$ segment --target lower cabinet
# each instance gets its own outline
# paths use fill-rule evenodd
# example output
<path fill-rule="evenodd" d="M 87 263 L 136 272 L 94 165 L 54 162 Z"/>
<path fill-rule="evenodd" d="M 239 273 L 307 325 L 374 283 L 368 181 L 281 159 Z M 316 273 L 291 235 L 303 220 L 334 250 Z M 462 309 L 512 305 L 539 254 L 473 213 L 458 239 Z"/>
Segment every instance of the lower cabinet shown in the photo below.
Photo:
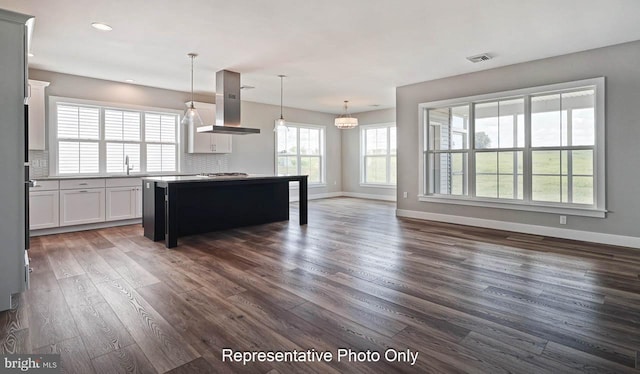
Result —
<path fill-rule="evenodd" d="M 106 220 L 109 221 L 131 219 L 138 217 L 138 205 L 138 191 L 141 187 L 111 187 L 106 189 Z"/>
<path fill-rule="evenodd" d="M 36 185 L 30 188 L 29 196 L 30 206 L 30 229 L 35 230 L 107 222 L 137 219 L 142 217 L 142 178 L 93 178 L 91 179 L 80 179 L 48 180 L 37 181 Z"/>
<path fill-rule="evenodd" d="M 105 221 L 105 188 L 83 189 L 60 190 L 60 226 L 66 226 L 93 223 Z"/>
<path fill-rule="evenodd" d="M 31 230 L 41 229 L 55 227 L 59 227 L 59 194 L 58 189 L 54 191 L 34 191 L 29 193 L 29 225 Z"/>

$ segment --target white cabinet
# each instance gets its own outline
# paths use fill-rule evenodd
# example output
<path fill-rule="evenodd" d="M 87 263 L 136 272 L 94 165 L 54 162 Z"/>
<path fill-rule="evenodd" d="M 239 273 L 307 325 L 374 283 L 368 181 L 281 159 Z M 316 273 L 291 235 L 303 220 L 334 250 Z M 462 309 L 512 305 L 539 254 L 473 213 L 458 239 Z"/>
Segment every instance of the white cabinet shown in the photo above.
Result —
<path fill-rule="evenodd" d="M 136 187 L 111 187 L 106 189 L 106 221 L 110 221 L 128 219 L 132 219 L 136 217 L 137 211 L 137 194 Z"/>
<path fill-rule="evenodd" d="M 29 103 L 28 114 L 29 116 L 28 123 L 29 150 L 45 150 L 45 88 L 49 86 L 49 82 L 33 80 L 29 80 Z"/>
<path fill-rule="evenodd" d="M 41 181 L 36 181 L 35 185 L 30 187 L 29 196 L 29 226 L 30 230 L 34 230 L 55 227 L 59 227 L 59 182 L 56 180 L 45 180 Z"/>
<path fill-rule="evenodd" d="M 232 153 L 232 140 L 231 135 L 225 134 L 197 133 L 195 126 L 190 125 L 188 129 L 187 141 L 187 153 Z M 215 124 L 215 104 L 197 102 L 193 102 L 198 111 L 204 124 L 209 125 Z M 190 106 L 190 101 L 185 104 Z"/>
<path fill-rule="evenodd" d="M 105 188 L 89 188 L 85 189 L 60 190 L 60 226 L 65 226 L 101 222 L 105 221 Z"/>
<path fill-rule="evenodd" d="M 29 226 L 30 230 L 49 228 L 59 226 L 59 191 L 57 190 L 45 191 L 31 191 L 29 194 Z"/>
<path fill-rule="evenodd" d="M 139 178 L 115 178 L 106 180 L 106 221 L 110 221 L 130 219 L 142 217 L 142 205 L 141 186 L 142 180 Z"/>
<path fill-rule="evenodd" d="M 30 229 L 35 230 L 78 225 L 142 218 L 142 179 L 138 177 L 129 177 L 125 178 L 99 178 L 48 180 L 37 180 L 35 186 L 30 188 Z"/>

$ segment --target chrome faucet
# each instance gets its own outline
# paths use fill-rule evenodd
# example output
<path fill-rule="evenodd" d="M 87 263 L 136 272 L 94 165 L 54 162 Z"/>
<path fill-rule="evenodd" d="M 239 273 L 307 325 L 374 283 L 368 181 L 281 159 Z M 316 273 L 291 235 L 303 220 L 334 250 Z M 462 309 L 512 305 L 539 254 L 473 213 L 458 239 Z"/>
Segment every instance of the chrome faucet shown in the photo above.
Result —
<path fill-rule="evenodd" d="M 130 175 L 130 171 L 133 170 L 133 166 L 130 166 L 129 160 L 129 156 L 127 154 L 125 157 L 125 163 L 124 163 L 126 167 L 126 174 L 129 175 Z"/>

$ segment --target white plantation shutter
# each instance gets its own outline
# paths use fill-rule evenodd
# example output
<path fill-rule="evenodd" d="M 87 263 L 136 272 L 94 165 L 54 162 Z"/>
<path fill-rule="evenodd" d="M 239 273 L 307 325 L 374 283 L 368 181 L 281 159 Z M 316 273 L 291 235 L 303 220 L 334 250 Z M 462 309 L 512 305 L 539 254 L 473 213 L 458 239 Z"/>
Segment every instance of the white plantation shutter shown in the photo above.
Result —
<path fill-rule="evenodd" d="M 140 112 L 132 112 L 108 109 L 106 109 L 104 114 L 105 120 L 105 140 L 127 141 L 134 142 L 140 142 Z"/>
<path fill-rule="evenodd" d="M 177 141 L 176 134 L 177 116 L 168 114 L 145 113 L 145 131 L 147 172 L 169 172 L 177 170 Z"/>
<path fill-rule="evenodd" d="M 107 173 L 121 173 L 126 172 L 125 160 L 126 156 L 129 156 L 129 166 L 133 168 L 129 172 L 140 172 L 140 143 L 106 143 L 106 169 Z"/>
<path fill-rule="evenodd" d="M 104 138 L 108 141 L 106 144 L 106 173 L 121 173 L 126 172 L 125 160 L 127 155 L 129 158 L 129 166 L 132 167 L 131 172 L 141 172 L 140 163 L 141 114 L 137 112 L 109 109 L 105 109 L 104 114 Z M 122 141 L 122 143 L 115 141 Z"/>
<path fill-rule="evenodd" d="M 167 172 L 176 171 L 176 145 L 172 144 L 147 144 L 147 172 Z"/>
<path fill-rule="evenodd" d="M 100 104 L 74 103 L 72 98 L 70 102 L 55 102 L 56 113 L 57 117 L 50 133 L 50 140 L 52 147 L 52 164 L 56 166 L 58 175 L 109 174 L 121 174 L 126 172 L 125 160 L 128 155 L 132 173 L 147 172 L 155 172 L 168 173 L 178 171 L 178 114 L 155 112 L 146 112 L 114 107 L 105 107 Z"/>
<path fill-rule="evenodd" d="M 99 150 L 100 128 L 100 112 L 99 108 L 60 104 L 57 107 L 57 125 L 58 151 L 58 174 L 87 174 L 99 172 Z"/>
<path fill-rule="evenodd" d="M 163 143 L 176 143 L 176 126 L 177 116 L 172 115 L 149 113 L 145 113 L 145 138 L 146 142 Z"/>

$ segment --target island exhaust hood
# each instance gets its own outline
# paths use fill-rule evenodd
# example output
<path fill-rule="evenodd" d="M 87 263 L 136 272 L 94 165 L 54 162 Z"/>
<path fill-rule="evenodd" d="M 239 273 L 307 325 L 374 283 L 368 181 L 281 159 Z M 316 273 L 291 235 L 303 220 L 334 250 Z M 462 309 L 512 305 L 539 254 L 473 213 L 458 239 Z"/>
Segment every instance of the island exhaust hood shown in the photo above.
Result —
<path fill-rule="evenodd" d="M 216 73 L 216 123 L 211 125 L 202 126 L 197 128 L 197 133 L 214 133 L 238 135 L 255 134 L 260 133 L 260 129 L 253 128 L 241 127 L 240 73 L 225 70 L 221 70 Z"/>

